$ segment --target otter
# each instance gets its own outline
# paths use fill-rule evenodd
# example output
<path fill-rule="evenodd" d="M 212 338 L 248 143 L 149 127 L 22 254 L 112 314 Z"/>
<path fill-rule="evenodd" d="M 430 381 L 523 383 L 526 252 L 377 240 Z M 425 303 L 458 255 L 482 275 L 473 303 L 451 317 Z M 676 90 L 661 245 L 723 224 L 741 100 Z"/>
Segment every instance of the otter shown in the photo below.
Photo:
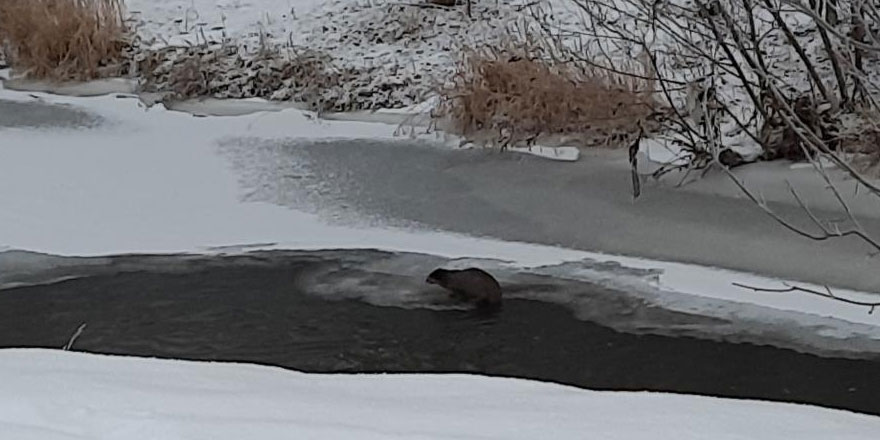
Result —
<path fill-rule="evenodd" d="M 478 306 L 498 306 L 501 302 L 501 287 L 494 277 L 479 268 L 469 268 L 462 270 L 435 269 L 426 279 L 427 284 L 436 284 L 450 291 L 450 296 L 467 301 L 475 301 Z"/>

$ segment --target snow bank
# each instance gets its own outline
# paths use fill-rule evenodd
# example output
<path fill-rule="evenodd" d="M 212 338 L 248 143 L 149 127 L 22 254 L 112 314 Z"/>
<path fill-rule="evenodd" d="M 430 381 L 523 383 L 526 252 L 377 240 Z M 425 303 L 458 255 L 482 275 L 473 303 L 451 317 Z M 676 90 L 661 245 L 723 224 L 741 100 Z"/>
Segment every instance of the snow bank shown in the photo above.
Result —
<path fill-rule="evenodd" d="M 206 363 L 92 355 L 60 351 L 15 349 L 0 351 L 0 429 L 5 437 L 19 440 L 118 439 L 290 439 L 538 439 L 600 438 L 605 440 L 670 439 L 756 440 L 781 438 L 855 440 L 873 438 L 880 427 L 880 418 L 799 405 L 649 393 L 596 392 L 537 382 L 466 375 L 314 375 L 244 364 Z"/>

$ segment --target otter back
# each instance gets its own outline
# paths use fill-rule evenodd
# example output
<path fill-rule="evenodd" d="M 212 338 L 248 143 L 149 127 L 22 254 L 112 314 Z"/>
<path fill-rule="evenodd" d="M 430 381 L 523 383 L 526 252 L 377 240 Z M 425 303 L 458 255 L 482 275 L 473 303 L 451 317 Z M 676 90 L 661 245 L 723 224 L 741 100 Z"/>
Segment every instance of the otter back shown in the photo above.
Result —
<path fill-rule="evenodd" d="M 428 276 L 427 283 L 436 284 L 450 291 L 456 296 L 458 296 L 465 300 L 474 301 L 480 304 L 487 304 L 492 305 L 501 303 L 501 287 L 494 277 L 482 270 L 477 268 L 467 268 L 469 269 L 456 270 L 437 269 Z"/>

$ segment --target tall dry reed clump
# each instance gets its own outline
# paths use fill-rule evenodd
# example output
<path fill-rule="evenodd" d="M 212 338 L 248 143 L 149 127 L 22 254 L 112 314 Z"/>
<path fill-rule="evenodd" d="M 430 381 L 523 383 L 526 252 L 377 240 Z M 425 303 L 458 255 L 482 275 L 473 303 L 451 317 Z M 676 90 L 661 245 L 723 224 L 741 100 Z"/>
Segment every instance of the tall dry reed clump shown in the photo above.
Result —
<path fill-rule="evenodd" d="M 124 0 L 0 0 L 0 40 L 9 62 L 16 71 L 30 77 L 59 80 L 68 79 L 82 80 L 118 74 L 123 53 L 127 43 L 128 32 L 124 22 Z"/>
<path fill-rule="evenodd" d="M 435 115 L 446 128 L 463 135 L 471 140 L 505 147 L 556 135 L 573 135 L 587 144 L 610 144 L 615 137 L 639 131 L 638 123 L 650 114 L 655 104 L 648 82 L 631 77 L 615 77 L 603 71 L 541 59 L 528 49 L 507 49 L 500 51 L 469 51 L 464 55 L 453 80 L 441 90 L 441 102 Z"/>

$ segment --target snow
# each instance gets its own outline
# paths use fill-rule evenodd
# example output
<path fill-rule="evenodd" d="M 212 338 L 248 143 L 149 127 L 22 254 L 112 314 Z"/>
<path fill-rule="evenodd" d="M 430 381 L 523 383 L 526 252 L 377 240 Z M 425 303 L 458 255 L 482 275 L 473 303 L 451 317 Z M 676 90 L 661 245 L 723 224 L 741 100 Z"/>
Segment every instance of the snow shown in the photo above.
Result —
<path fill-rule="evenodd" d="M 756 440 L 781 438 L 855 440 L 872 439 L 880 427 L 880 418 L 808 406 L 654 393 L 591 391 L 532 381 L 464 375 L 316 375 L 246 364 L 206 363 L 107 356 L 49 350 L 13 349 L 0 351 L 0 429 L 5 437 L 18 440 L 119 439 L 304 439 L 537 439 L 600 438 L 606 440 L 673 439 Z"/>
<path fill-rule="evenodd" d="M 148 41 L 155 40 L 156 44 L 188 45 L 197 44 L 204 41 L 203 37 L 220 41 L 225 38 L 238 40 L 257 37 L 262 33 L 276 34 L 280 39 L 287 38 L 289 32 L 297 27 L 300 18 L 325 3 L 319 0 L 262 0 L 254 1 L 232 0 L 126 0 L 127 10 L 137 25 L 137 33 Z"/>

